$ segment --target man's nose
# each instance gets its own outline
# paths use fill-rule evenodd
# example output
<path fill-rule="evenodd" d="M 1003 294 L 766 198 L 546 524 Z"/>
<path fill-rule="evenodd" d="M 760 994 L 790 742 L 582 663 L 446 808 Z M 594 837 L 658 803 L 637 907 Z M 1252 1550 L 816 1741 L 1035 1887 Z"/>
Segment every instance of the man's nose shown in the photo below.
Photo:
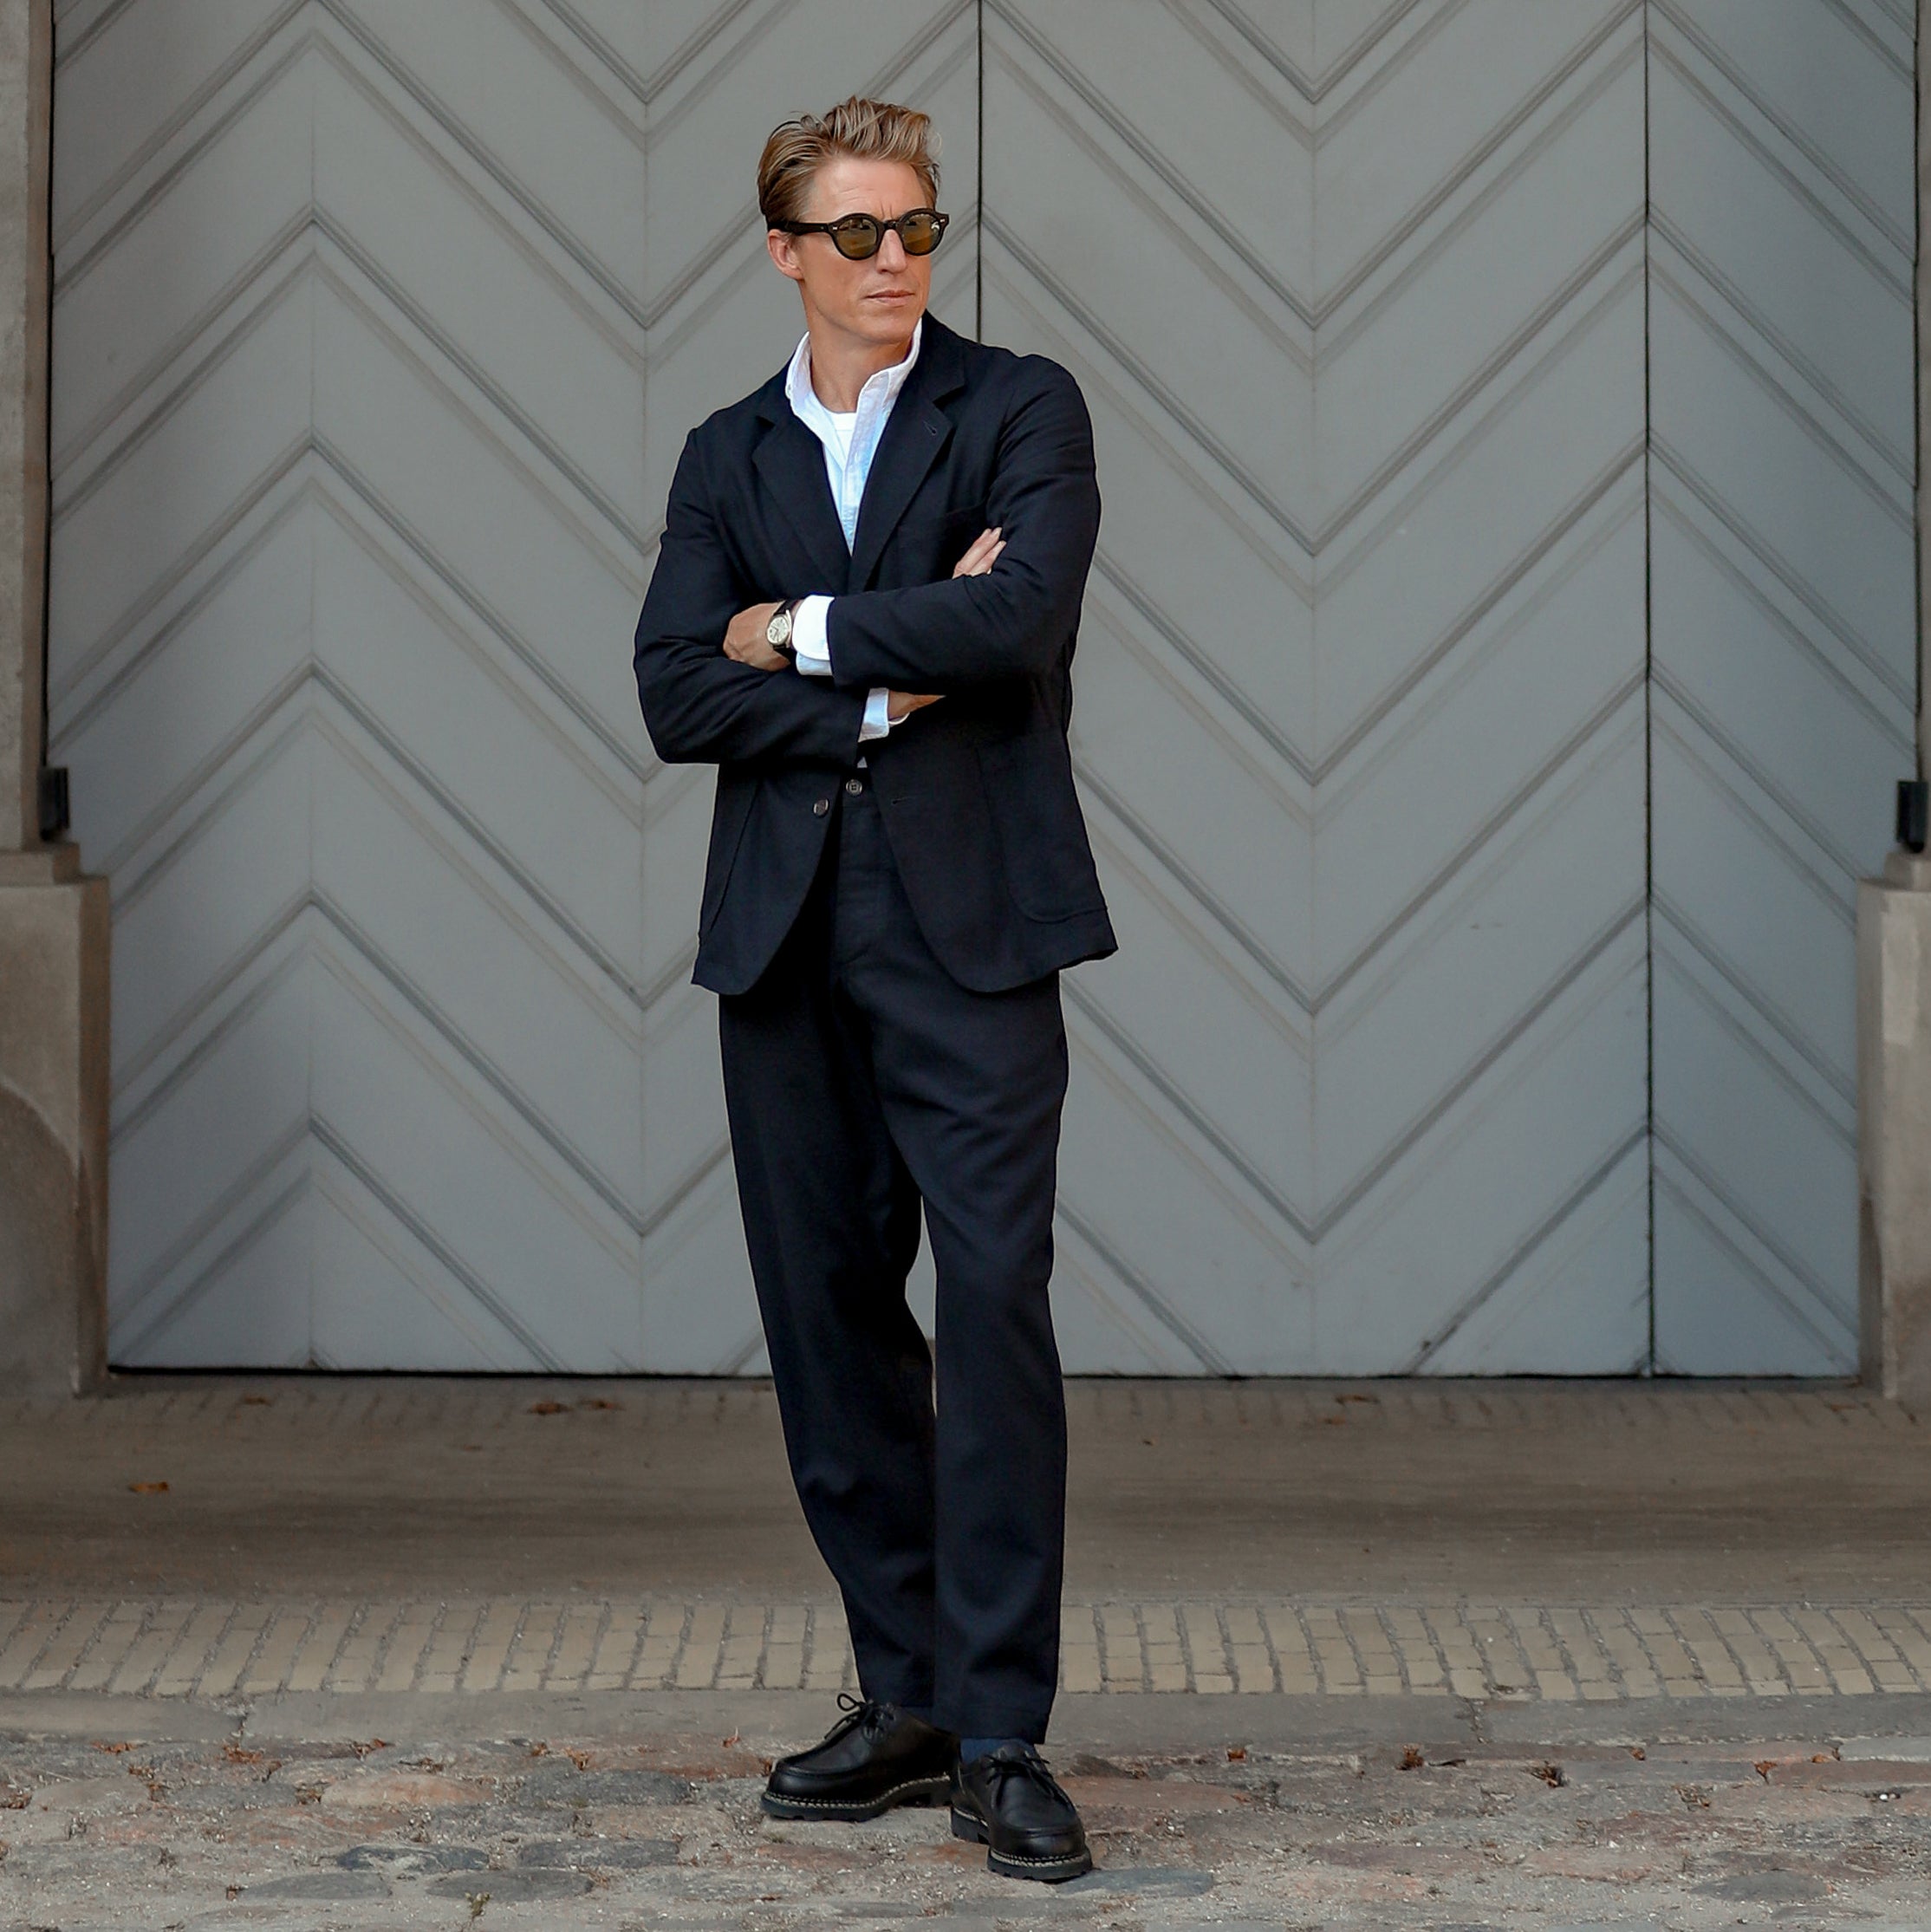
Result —
<path fill-rule="evenodd" d="M 881 267 L 889 271 L 895 272 L 905 266 L 907 261 L 900 236 L 896 231 L 887 229 L 881 238 L 878 256 Z"/>

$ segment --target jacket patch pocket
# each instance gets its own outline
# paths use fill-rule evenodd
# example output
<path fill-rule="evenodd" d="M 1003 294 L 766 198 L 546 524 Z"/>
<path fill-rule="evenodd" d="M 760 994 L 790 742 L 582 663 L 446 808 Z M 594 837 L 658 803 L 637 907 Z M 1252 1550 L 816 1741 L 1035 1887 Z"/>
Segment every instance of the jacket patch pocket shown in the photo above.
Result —
<path fill-rule="evenodd" d="M 996 827 L 1009 893 L 1021 911 L 1037 920 L 1062 920 L 1104 911 L 1104 901 L 1074 785 L 1069 750 L 1063 735 L 1050 728 L 979 745 L 979 757 L 991 816 Z"/>
<path fill-rule="evenodd" d="M 709 932 L 720 909 L 736 855 L 757 797 L 757 780 L 744 778 L 726 779 L 720 774 L 714 807 L 699 924 L 699 937 Z"/>

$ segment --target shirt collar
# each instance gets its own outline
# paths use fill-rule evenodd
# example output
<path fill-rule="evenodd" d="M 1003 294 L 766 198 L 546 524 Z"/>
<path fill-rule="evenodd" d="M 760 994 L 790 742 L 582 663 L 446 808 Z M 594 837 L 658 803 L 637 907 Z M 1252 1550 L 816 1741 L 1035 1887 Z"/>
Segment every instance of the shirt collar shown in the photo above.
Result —
<path fill-rule="evenodd" d="M 795 413 L 808 424 L 832 414 L 814 389 L 810 376 L 809 336 L 808 331 L 800 340 L 785 374 L 786 396 Z M 857 407 L 861 413 L 869 406 L 886 408 L 894 402 L 917 361 L 921 345 L 923 317 L 915 325 L 907 355 L 900 363 L 874 374 L 861 388 Z"/>

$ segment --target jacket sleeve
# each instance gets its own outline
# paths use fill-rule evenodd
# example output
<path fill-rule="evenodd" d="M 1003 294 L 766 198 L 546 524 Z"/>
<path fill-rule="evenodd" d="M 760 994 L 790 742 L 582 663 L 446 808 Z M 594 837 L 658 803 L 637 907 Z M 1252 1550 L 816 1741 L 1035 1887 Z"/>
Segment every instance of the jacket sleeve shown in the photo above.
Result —
<path fill-rule="evenodd" d="M 836 596 L 827 615 L 835 684 L 856 693 L 874 686 L 939 694 L 993 680 L 1043 674 L 1055 664 L 1076 618 L 1096 538 L 1100 510 L 1089 417 L 1079 389 L 1069 372 L 1044 358 L 1030 358 L 1000 433 L 986 522 L 1002 530 L 1005 547 L 992 571 L 981 576 Z"/>
<path fill-rule="evenodd" d="M 645 724 L 658 756 L 667 763 L 776 764 L 793 761 L 842 765 L 855 760 L 865 704 L 863 694 L 838 690 L 825 680 L 803 678 L 792 670 L 764 671 L 726 658 L 721 646 L 731 617 L 750 602 L 721 538 L 699 439 L 695 432 L 686 443 L 673 483 L 659 555 L 635 634 L 634 664 Z"/>

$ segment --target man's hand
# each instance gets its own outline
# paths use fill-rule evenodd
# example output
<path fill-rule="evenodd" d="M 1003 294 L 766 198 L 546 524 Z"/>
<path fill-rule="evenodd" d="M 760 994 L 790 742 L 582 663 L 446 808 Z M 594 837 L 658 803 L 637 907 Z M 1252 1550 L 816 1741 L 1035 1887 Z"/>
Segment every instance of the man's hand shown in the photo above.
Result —
<path fill-rule="evenodd" d="M 990 528 L 981 532 L 954 567 L 951 576 L 954 578 L 987 574 L 1005 546 L 998 528 Z M 891 690 L 888 693 L 887 716 L 894 725 L 918 710 L 938 701 L 941 694 L 917 694 Z"/>
<path fill-rule="evenodd" d="M 1005 546 L 999 528 L 990 528 L 982 531 L 956 564 L 952 573 L 953 578 L 987 574 Z"/>
<path fill-rule="evenodd" d="M 730 621 L 722 647 L 726 657 L 762 670 L 773 671 L 787 668 L 791 661 L 767 641 L 766 629 L 779 604 L 775 601 L 755 605 L 736 614 Z"/>

